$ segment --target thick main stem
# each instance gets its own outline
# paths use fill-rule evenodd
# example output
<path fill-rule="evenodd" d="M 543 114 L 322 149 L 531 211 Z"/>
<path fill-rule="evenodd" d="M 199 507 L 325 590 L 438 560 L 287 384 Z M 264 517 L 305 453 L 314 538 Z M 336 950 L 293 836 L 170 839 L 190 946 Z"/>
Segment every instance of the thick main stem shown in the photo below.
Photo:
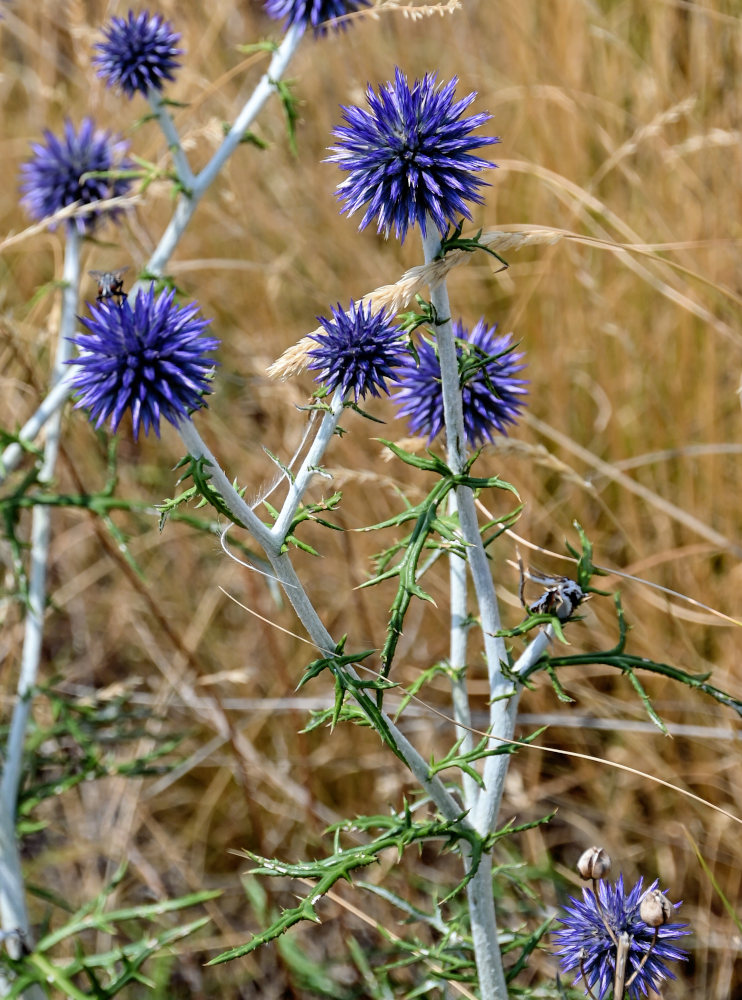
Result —
<path fill-rule="evenodd" d="M 487 661 L 491 701 L 490 730 L 495 736 L 506 730 L 513 734 L 508 715 L 508 705 L 513 687 L 503 674 L 501 663 L 507 662 L 507 652 L 503 641 L 495 636 L 500 628 L 499 611 L 488 561 L 480 535 L 472 491 L 463 486 L 456 489 L 456 503 L 462 535 L 467 547 L 468 562 L 474 584 Z M 491 882 L 491 856 L 485 853 L 480 861 L 479 868 L 467 887 L 472 933 L 481 995 L 484 1000 L 507 1000 L 507 989 L 497 935 L 496 917 Z M 447 290 L 444 282 L 431 288 L 431 300 L 439 321 L 436 325 L 436 336 L 440 366 L 447 442 L 447 459 L 449 467 L 456 474 L 463 472 L 466 465 L 466 442 L 458 360 Z M 490 832 L 489 811 L 483 813 L 479 807 L 487 791 L 487 772 L 485 767 L 485 788 L 477 794 L 471 815 L 472 824 L 482 836 Z M 440 249 L 440 240 L 432 220 L 427 220 L 427 233 L 423 238 L 425 262 L 433 261 Z M 499 757 L 486 759 L 506 760 Z"/>

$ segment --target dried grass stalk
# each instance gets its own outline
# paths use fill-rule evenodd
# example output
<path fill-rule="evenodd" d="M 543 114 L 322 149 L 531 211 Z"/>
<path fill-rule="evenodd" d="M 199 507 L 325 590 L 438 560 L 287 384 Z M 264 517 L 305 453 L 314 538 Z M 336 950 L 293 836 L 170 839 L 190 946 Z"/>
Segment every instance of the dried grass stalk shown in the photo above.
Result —
<path fill-rule="evenodd" d="M 456 248 L 442 258 L 410 269 L 395 283 L 378 287 L 361 298 L 363 303 L 371 302 L 373 314 L 385 309 L 396 314 L 411 302 L 415 295 L 426 287 L 434 287 L 444 280 L 453 268 L 472 259 L 473 253 Z M 550 245 L 562 239 L 564 234 L 558 230 L 535 228 L 527 230 L 512 232 L 493 230 L 482 232 L 478 240 L 484 247 L 497 252 L 508 252 L 534 245 Z M 323 331 L 320 326 L 291 347 L 266 370 L 269 377 L 285 379 L 303 371 L 307 363 L 308 352 L 314 343 L 313 337 Z"/>

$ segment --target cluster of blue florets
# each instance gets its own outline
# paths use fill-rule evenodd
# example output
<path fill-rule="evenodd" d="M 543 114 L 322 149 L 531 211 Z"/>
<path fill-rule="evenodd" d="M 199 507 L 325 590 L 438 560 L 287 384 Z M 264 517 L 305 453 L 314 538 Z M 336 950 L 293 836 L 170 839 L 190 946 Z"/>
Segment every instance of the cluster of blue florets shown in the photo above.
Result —
<path fill-rule="evenodd" d="M 348 174 L 336 189 L 345 214 L 361 212 L 360 230 L 375 221 L 378 232 L 404 240 L 411 226 L 444 233 L 462 218 L 472 219 L 469 205 L 482 203 L 480 172 L 495 165 L 472 152 L 499 140 L 473 133 L 491 117 L 485 113 L 465 115 L 477 94 L 455 99 L 456 78 L 442 85 L 432 73 L 411 84 L 398 68 L 392 81 L 367 93 L 367 108 L 344 107 L 329 159 Z M 125 296 L 103 298 L 81 321 L 88 331 L 72 338 L 81 353 L 74 359 L 77 406 L 87 408 L 97 428 L 109 419 L 114 432 L 127 412 L 131 414 L 135 438 L 140 430 L 159 432 L 161 419 L 177 424 L 203 405 L 211 387 L 218 341 L 204 333 L 209 321 L 200 317 L 198 304 L 176 305 L 173 291 L 157 294 L 152 286 L 138 292 L 132 305 Z M 332 307 L 308 353 L 308 365 L 327 391 L 338 392 L 357 403 L 369 395 L 388 394 L 414 433 L 433 439 L 444 429 L 441 369 L 434 335 L 412 341 L 387 312 L 351 301 L 348 308 Z M 617 935 L 629 936 L 630 998 L 644 996 L 670 974 L 665 963 L 685 956 L 672 942 L 685 933 L 684 924 L 667 924 L 653 931 L 640 917 L 640 904 L 656 885 L 643 892 L 641 880 L 626 894 L 621 877 L 613 886 L 601 881 L 596 893 L 587 889 L 567 907 L 556 936 L 563 969 L 572 970 L 603 1000 L 614 982 Z M 67 223 L 86 234 L 117 211 L 115 204 L 104 211 L 99 203 L 125 194 L 129 188 L 126 144 L 85 118 L 78 129 L 66 121 L 61 138 L 46 131 L 44 144 L 33 144 L 33 156 L 22 168 L 23 200 L 33 218 L 45 219 L 75 204 L 82 209 Z M 466 441 L 477 447 L 515 424 L 525 403 L 524 359 L 508 335 L 499 335 L 482 317 L 471 330 L 455 322 Z M 100 76 L 129 97 L 160 91 L 179 66 L 179 36 L 160 15 L 129 12 L 128 17 L 114 17 L 105 28 L 94 61 Z M 343 27 L 346 18 L 368 6 L 370 0 L 265 0 L 265 13 L 291 27 L 322 34 L 331 22 Z"/>
<path fill-rule="evenodd" d="M 378 232 L 404 239 L 412 226 L 426 233 L 430 225 L 442 233 L 462 218 L 472 218 L 468 204 L 482 202 L 480 171 L 495 165 L 472 152 L 499 140 L 473 133 L 490 119 L 486 113 L 465 115 L 476 94 L 455 99 L 456 79 L 440 85 L 433 73 L 411 83 L 398 68 L 392 82 L 367 93 L 368 108 L 343 107 L 344 124 L 335 129 L 329 159 L 348 173 L 336 191 L 347 215 L 362 210 L 361 230 L 375 220 Z M 215 339 L 202 336 L 205 320 L 196 320 L 197 305 L 179 309 L 170 294 L 157 299 L 152 289 L 139 295 L 134 304 L 109 299 L 92 308 L 92 319 L 83 320 L 89 331 L 74 340 L 82 353 L 74 360 L 79 405 L 86 406 L 98 426 L 109 417 L 114 431 L 127 411 L 132 413 L 135 435 L 140 428 L 158 431 L 161 417 L 176 424 L 201 404 L 209 389 Z M 413 344 L 385 311 L 374 312 L 370 304 L 351 302 L 348 308 L 332 307 L 330 319 L 323 318 L 307 363 L 328 392 L 338 390 L 356 402 L 370 395 L 389 394 L 414 433 L 433 439 L 444 427 L 440 369 L 434 335 Z M 62 139 L 46 132 L 46 144 L 33 145 L 34 156 L 22 167 L 24 201 L 31 215 L 41 220 L 75 203 L 91 207 L 70 222 L 86 234 L 117 210 L 115 204 L 105 212 L 95 207 L 103 200 L 127 193 L 130 184 L 125 144 L 85 119 L 78 131 L 67 121 Z M 482 444 L 517 421 L 526 394 L 521 353 L 481 319 L 470 332 L 459 323 L 454 327 L 461 359 L 475 351 L 478 361 L 469 376 L 462 365 L 462 393 L 466 436 L 471 445 Z M 172 79 L 182 53 L 179 34 L 159 14 L 129 12 L 127 17 L 113 17 L 104 29 L 94 60 L 99 76 L 131 98 L 138 93 L 150 97 Z M 265 0 L 266 13 L 292 27 L 319 32 L 367 6 L 369 0 Z"/>
<path fill-rule="evenodd" d="M 615 885 L 602 880 L 597 883 L 597 894 L 591 889 L 583 888 L 582 899 L 571 898 L 560 920 L 561 927 L 554 934 L 561 966 L 565 972 L 578 971 L 574 983 L 582 983 L 602 1000 L 613 986 L 616 969 L 618 937 L 624 933 L 628 936 L 628 946 L 626 983 L 630 1000 L 639 1000 L 660 989 L 663 980 L 676 978 L 667 966 L 667 961 L 684 960 L 688 954 L 673 943 L 688 933 L 687 924 L 667 922 L 657 928 L 649 927 L 640 914 L 642 902 L 657 889 L 658 881 L 653 882 L 645 891 L 641 877 L 629 892 L 624 891 L 623 877 L 619 876 Z M 677 903 L 669 906 L 670 911 L 682 905 Z"/>

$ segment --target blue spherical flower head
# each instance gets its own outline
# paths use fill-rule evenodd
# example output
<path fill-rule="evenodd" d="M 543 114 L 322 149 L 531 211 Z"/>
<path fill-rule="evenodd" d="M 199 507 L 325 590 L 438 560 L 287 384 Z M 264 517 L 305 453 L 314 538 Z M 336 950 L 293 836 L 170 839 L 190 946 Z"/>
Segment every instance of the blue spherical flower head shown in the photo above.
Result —
<path fill-rule="evenodd" d="M 376 217 L 378 230 L 388 237 L 392 227 L 403 242 L 409 227 L 418 224 L 424 235 L 430 217 L 441 234 L 461 216 L 472 219 L 466 202 L 483 203 L 478 189 L 487 184 L 475 174 L 495 164 L 471 154 L 472 149 L 497 142 L 497 138 L 471 135 L 473 131 L 492 117 L 484 112 L 463 118 L 464 112 L 477 96 L 474 92 L 457 101 L 453 97 L 458 78 L 438 86 L 435 74 L 427 74 L 411 86 L 397 67 L 394 82 L 380 88 L 377 96 L 369 85 L 367 92 L 369 111 L 353 106 L 342 108 L 346 124 L 333 130 L 337 142 L 328 161 L 337 163 L 350 174 L 337 188 L 337 195 L 345 203 L 342 211 L 350 215 L 367 206 L 359 228 L 363 229 Z"/>
<path fill-rule="evenodd" d="M 199 306 L 194 303 L 180 308 L 174 301 L 174 290 L 163 292 L 157 298 L 152 284 L 148 291 L 138 291 L 133 308 L 126 299 L 119 306 L 112 297 L 90 306 L 91 318 L 79 318 L 90 332 L 70 339 L 82 350 L 80 356 L 67 363 L 78 366 L 72 384 L 79 394 L 75 408 L 87 407 L 97 429 L 111 416 L 111 430 L 115 432 L 125 412 L 131 410 L 135 440 L 142 425 L 146 435 L 152 427 L 158 436 L 161 417 L 176 426 L 192 411 L 206 405 L 203 396 L 211 392 L 211 378 L 214 361 L 208 354 L 219 346 L 219 341 L 201 334 L 210 321 L 198 317 Z"/>
<path fill-rule="evenodd" d="M 285 30 L 297 24 L 304 30 L 311 25 L 316 36 L 325 34 L 327 30 L 326 22 L 339 18 L 369 5 L 370 0 L 266 0 L 265 7 L 268 16 L 277 20 L 286 19 Z M 338 27 L 345 29 L 347 26 L 345 21 L 338 21 Z"/>
<path fill-rule="evenodd" d="M 176 46 L 180 39 L 180 34 L 172 30 L 172 26 L 158 14 L 151 16 L 147 10 L 136 15 L 130 10 L 127 18 L 113 17 L 103 31 L 106 40 L 94 46 L 99 51 L 93 60 L 99 76 L 105 79 L 108 86 L 118 86 L 130 99 L 138 92 L 146 96 L 150 90 L 162 91 L 166 80 L 174 80 L 174 71 L 180 64 L 178 57 L 184 51 Z"/>
<path fill-rule="evenodd" d="M 40 220 L 75 202 L 93 206 L 96 202 L 127 193 L 131 183 L 129 179 L 90 175 L 129 168 L 131 164 L 123 158 L 128 144 L 114 139 L 109 132 L 96 129 L 91 118 L 84 118 L 78 132 L 69 120 L 65 122 L 64 135 L 60 138 L 48 131 L 44 133 L 46 144 L 32 143 L 33 157 L 21 166 L 23 202 L 32 217 Z M 92 230 L 104 214 L 92 207 L 90 212 L 71 220 L 81 234 Z M 105 214 L 115 218 L 116 212 L 110 210 Z"/>
<path fill-rule="evenodd" d="M 340 388 L 344 396 L 353 391 L 355 403 L 369 393 L 379 397 L 382 391 L 388 394 L 387 379 L 395 379 L 394 369 L 400 364 L 403 347 L 403 334 L 383 310 L 372 315 L 371 304 L 355 303 L 352 299 L 347 313 L 339 304 L 331 309 L 333 320 L 317 317 L 324 331 L 310 336 L 319 346 L 310 350 L 308 368 L 319 371 L 316 381 L 322 381 L 331 392 Z"/>
<path fill-rule="evenodd" d="M 468 444 L 475 447 L 487 440 L 492 440 L 495 432 L 507 434 L 507 425 L 516 422 L 524 403 L 526 380 L 515 377 L 525 366 L 521 361 L 523 354 L 512 350 L 510 335 L 495 336 L 496 326 L 488 327 L 481 318 L 470 333 L 458 321 L 453 324 L 462 379 L 462 402 L 465 434 Z M 419 363 L 409 354 L 395 376 L 402 388 L 392 396 L 402 418 L 407 416 L 411 432 L 429 437 L 431 442 L 444 427 L 444 409 L 442 393 L 440 364 L 434 344 L 424 340 L 416 347 Z"/>
<path fill-rule="evenodd" d="M 582 901 L 571 898 L 560 921 L 563 926 L 554 934 L 559 946 L 558 954 L 563 971 L 579 970 L 574 985 L 583 980 L 583 970 L 589 986 L 601 1000 L 614 985 L 617 948 L 604 924 L 603 915 L 617 938 L 625 931 L 630 937 L 626 974 L 627 985 L 638 968 L 636 977 L 628 988 L 628 996 L 633 1000 L 645 997 L 649 991 L 659 991 L 662 980 L 675 978 L 665 962 L 687 958 L 686 953 L 673 945 L 672 941 L 688 933 L 686 924 L 668 923 L 658 928 L 656 941 L 644 965 L 642 961 L 650 950 L 654 937 L 654 930 L 641 919 L 639 912 L 642 899 L 658 886 L 657 880 L 643 893 L 641 878 L 627 895 L 624 890 L 623 879 L 620 875 L 614 886 L 601 880 L 597 885 L 603 916 L 592 890 L 584 888 Z"/>

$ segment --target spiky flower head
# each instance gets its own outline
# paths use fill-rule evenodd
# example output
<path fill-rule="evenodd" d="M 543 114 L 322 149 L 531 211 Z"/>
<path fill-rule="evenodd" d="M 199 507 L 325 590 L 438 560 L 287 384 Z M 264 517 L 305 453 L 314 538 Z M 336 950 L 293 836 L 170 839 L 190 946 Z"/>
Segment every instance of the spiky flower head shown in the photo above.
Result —
<path fill-rule="evenodd" d="M 465 435 L 468 443 L 473 447 L 493 438 L 495 432 L 507 434 L 507 425 L 516 422 L 524 403 L 526 380 L 515 377 L 526 365 L 520 362 L 524 353 L 513 351 L 510 335 L 496 336 L 496 326 L 488 327 L 481 318 L 469 333 L 459 321 L 453 324 L 462 381 L 461 389 Z M 416 347 L 419 363 L 409 354 L 395 376 L 402 388 L 392 396 L 399 409 L 398 416 L 408 418 L 409 426 L 413 433 L 427 436 L 430 442 L 444 428 L 444 408 L 441 383 L 441 369 L 434 342 L 424 340 Z"/>
<path fill-rule="evenodd" d="M 130 10 L 127 18 L 114 16 L 102 31 L 106 40 L 93 46 L 99 51 L 93 59 L 98 75 L 106 80 L 107 86 L 116 86 L 131 99 L 138 92 L 146 96 L 150 90 L 162 91 L 166 80 L 174 80 L 174 70 L 181 64 L 178 58 L 184 51 L 176 46 L 181 37 L 160 14 L 150 15 L 148 11 L 143 11 L 136 15 Z"/>
<path fill-rule="evenodd" d="M 437 84 L 436 74 L 427 74 L 411 87 L 400 69 L 395 68 L 395 81 L 380 87 L 378 96 L 369 85 L 367 92 L 369 111 L 352 105 L 342 107 L 345 124 L 333 130 L 337 142 L 328 161 L 337 163 L 350 174 L 337 188 L 337 195 L 345 204 L 341 211 L 351 215 L 366 205 L 359 229 L 364 229 L 372 219 L 377 218 L 377 231 L 388 237 L 393 226 L 397 238 L 403 242 L 409 227 L 418 224 L 424 235 L 430 218 L 441 234 L 461 216 L 472 219 L 466 201 L 481 203 L 480 187 L 486 184 L 476 173 L 495 164 L 471 154 L 472 149 L 497 142 L 497 138 L 471 135 L 472 131 L 492 118 L 485 113 L 461 117 L 477 95 L 474 91 L 458 101 L 453 99 L 457 78 L 444 85 Z"/>
<path fill-rule="evenodd" d="M 80 393 L 75 406 L 88 408 L 97 429 L 111 416 L 111 430 L 115 432 L 125 412 L 131 410 L 135 440 L 142 425 L 146 435 L 152 427 L 158 436 L 161 417 L 176 426 L 192 411 L 206 405 L 203 397 L 211 391 L 211 378 L 214 361 L 208 354 L 219 346 L 219 340 L 201 335 L 211 321 L 198 317 L 199 308 L 196 303 L 181 307 L 174 303 L 174 289 L 156 296 L 153 283 L 148 290 L 137 293 L 133 308 L 125 298 L 120 306 L 112 297 L 90 306 L 91 318 L 79 318 L 89 331 L 71 339 L 81 350 L 80 356 L 67 362 L 77 366 L 72 385 Z"/>
<path fill-rule="evenodd" d="M 352 391 L 356 402 L 370 392 L 373 396 L 380 396 L 382 391 L 388 394 L 387 379 L 395 379 L 394 369 L 401 363 L 403 333 L 383 310 L 372 315 L 371 304 L 355 303 L 352 299 L 346 312 L 338 302 L 337 307 L 331 307 L 332 319 L 317 317 L 324 331 L 310 336 L 319 346 L 310 350 L 308 368 L 319 371 L 316 381 L 322 381 L 330 391 L 340 388 L 344 396 Z"/>
<path fill-rule="evenodd" d="M 646 996 L 651 991 L 659 992 L 662 980 L 675 978 L 665 962 L 686 959 L 686 952 L 674 946 L 671 941 L 687 934 L 687 924 L 669 923 L 657 928 L 657 939 L 652 948 L 655 931 L 642 920 L 639 913 L 642 900 L 657 888 L 657 880 L 643 893 L 641 878 L 627 895 L 624 890 L 623 879 L 620 875 L 615 885 L 602 881 L 597 884 L 602 913 L 592 889 L 583 888 L 583 900 L 571 899 L 560 920 L 563 926 L 555 933 L 562 969 L 567 973 L 577 968 L 576 985 L 583 979 L 583 970 L 589 987 L 601 1000 L 613 986 L 615 975 L 617 948 L 604 923 L 604 916 L 617 939 L 625 931 L 630 938 L 625 980 L 627 985 L 638 968 L 638 972 L 628 989 L 628 996 L 633 1000 Z M 649 951 L 649 956 L 643 966 L 640 965 Z"/>
<path fill-rule="evenodd" d="M 41 220 L 76 202 L 93 206 L 96 202 L 125 194 L 130 186 L 130 179 L 97 176 L 102 173 L 129 168 L 131 164 L 125 160 L 126 142 L 116 140 L 108 131 L 97 130 L 92 119 L 85 117 L 78 132 L 69 120 L 65 121 L 63 137 L 57 137 L 48 130 L 44 132 L 45 144 L 32 143 L 33 156 L 21 165 L 23 201 L 31 217 Z M 92 230 L 103 215 L 93 207 L 90 212 L 71 220 L 81 234 Z M 108 210 L 105 215 L 115 218 L 116 212 Z"/>
<path fill-rule="evenodd" d="M 268 16 L 276 20 L 286 19 L 285 30 L 297 24 L 304 30 L 311 25 L 316 36 L 325 34 L 327 30 L 326 22 L 339 18 L 369 5 L 370 0 L 266 0 L 265 7 Z M 338 21 L 338 27 L 345 29 L 347 26 L 344 20 Z"/>

